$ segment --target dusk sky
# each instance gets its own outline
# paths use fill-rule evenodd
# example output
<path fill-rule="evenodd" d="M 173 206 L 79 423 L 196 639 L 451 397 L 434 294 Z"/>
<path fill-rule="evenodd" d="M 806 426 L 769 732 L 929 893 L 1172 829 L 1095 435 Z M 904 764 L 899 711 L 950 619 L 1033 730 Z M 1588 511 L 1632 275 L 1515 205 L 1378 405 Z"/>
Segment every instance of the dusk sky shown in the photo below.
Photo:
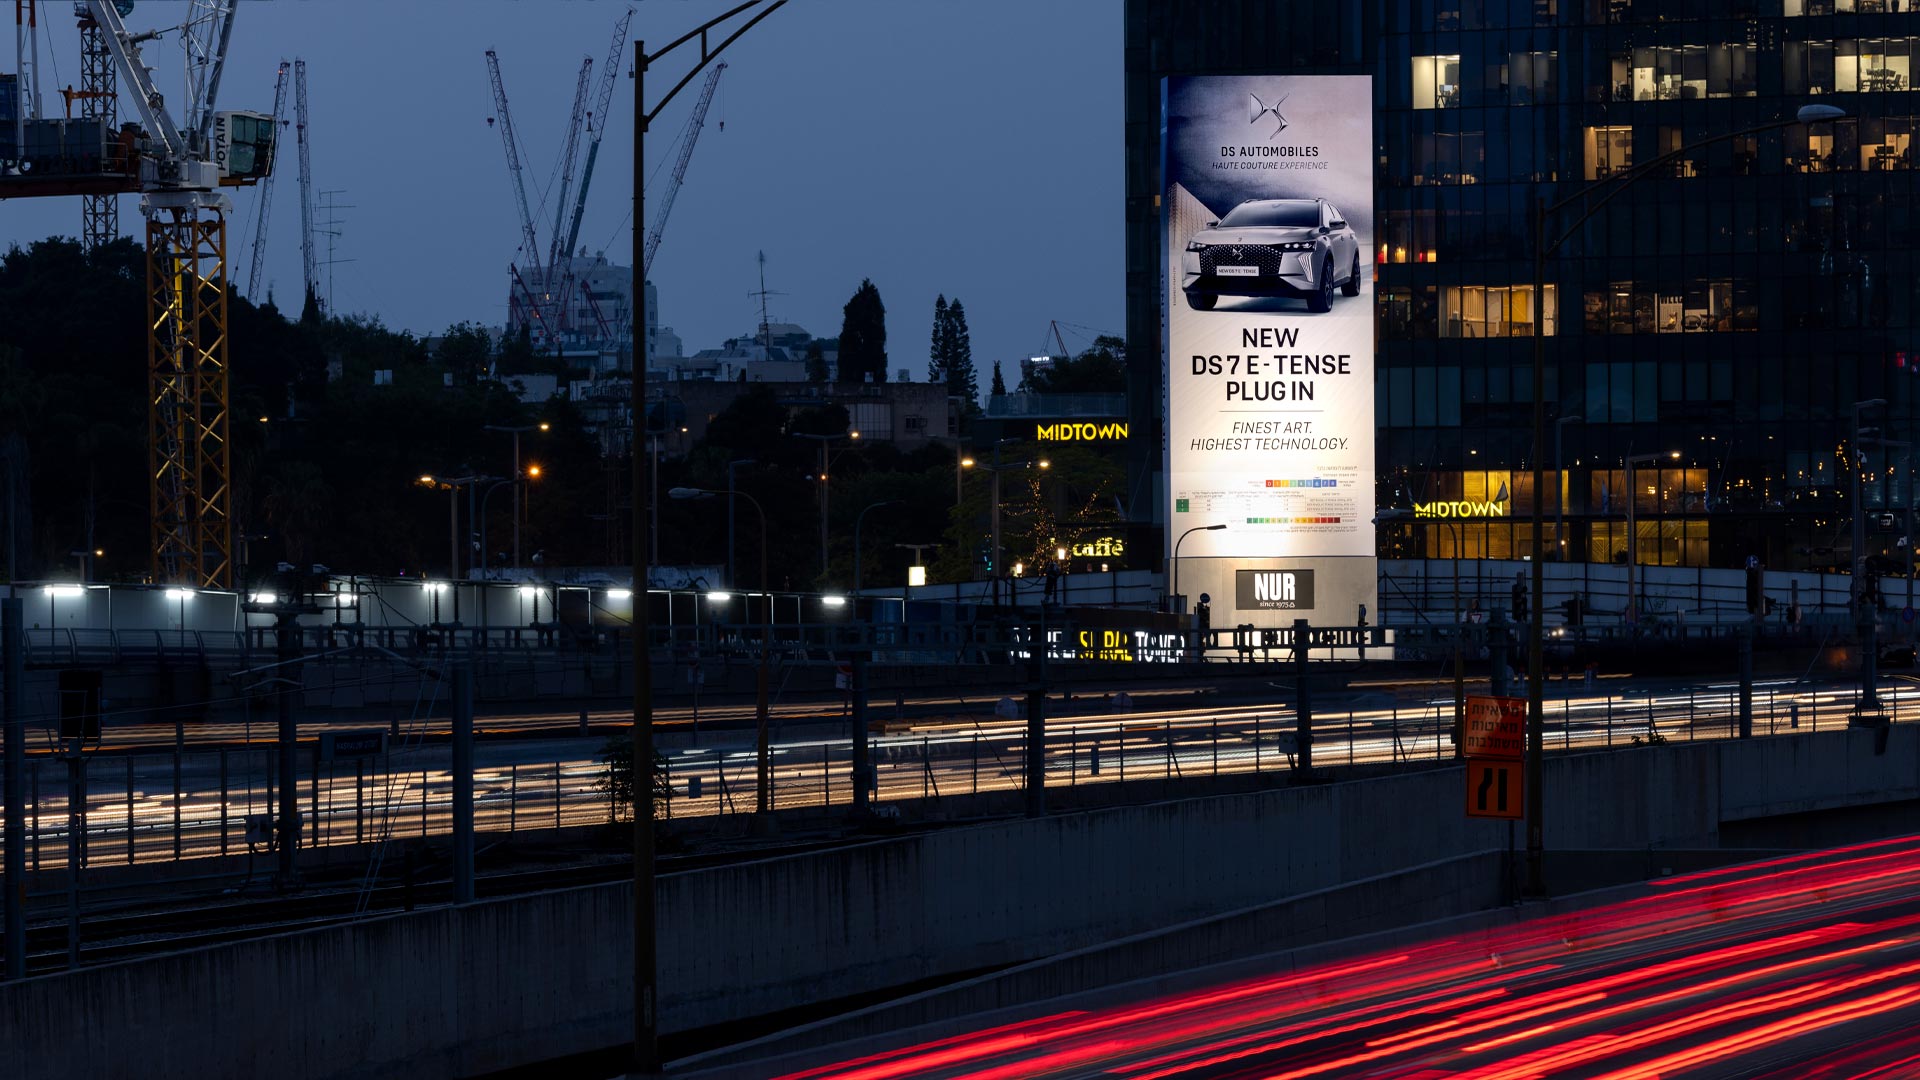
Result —
<path fill-rule="evenodd" d="M 864 276 L 874 279 L 888 308 L 889 366 L 925 378 L 934 295 L 965 301 L 982 391 L 998 358 L 1012 385 L 1020 358 L 1043 350 L 1049 319 L 1114 333 L 1123 329 L 1121 5 L 1105 0 L 793 0 L 735 44 L 653 270 L 663 315 L 692 352 L 751 331 L 757 323 L 755 251 L 766 251 L 771 315 L 827 337 L 838 333 L 842 307 Z M 388 325 L 430 335 L 460 320 L 501 324 L 519 231 L 483 55 L 498 50 L 533 204 L 552 186 L 580 58 L 592 55 L 596 84 L 623 2 L 329 1 L 242 3 L 219 106 L 271 110 L 276 62 L 301 56 L 307 63 L 315 191 L 342 190 L 334 277 L 334 311 L 377 315 Z M 620 263 L 629 262 L 632 92 L 629 43 L 580 239 Z M 277 167 L 265 274 L 283 307 L 298 302 L 301 272 L 296 154 L 289 136 Z M 79 82 L 78 36 L 66 4 L 42 4 L 42 94 L 48 114 L 59 114 L 58 87 Z M 0 242 L 11 245 L 80 232 L 79 199 L 15 200 L 0 207 Z M 640 0 L 633 31 L 658 46 L 727 8 L 732 0 Z M 649 219 L 699 84 L 696 79 L 657 120 L 649 139 Z M 238 190 L 229 229 L 230 260 L 244 279 L 257 192 Z M 180 50 L 173 34 L 144 48 L 170 103 L 179 95 Z M 136 31 L 179 21 L 185 3 L 141 0 L 126 23 Z M 649 77 L 655 94 L 689 61 L 668 57 Z M 122 199 L 122 234 L 140 235 L 136 197 Z M 543 248 L 553 221 L 551 201 L 535 212 Z"/>

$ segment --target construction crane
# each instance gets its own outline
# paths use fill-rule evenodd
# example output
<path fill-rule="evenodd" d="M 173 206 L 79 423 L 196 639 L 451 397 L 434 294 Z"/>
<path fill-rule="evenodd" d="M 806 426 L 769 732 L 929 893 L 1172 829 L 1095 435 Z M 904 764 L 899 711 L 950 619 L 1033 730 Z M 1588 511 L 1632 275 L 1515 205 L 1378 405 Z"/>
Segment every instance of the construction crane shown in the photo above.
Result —
<path fill-rule="evenodd" d="M 710 71 L 680 137 L 680 149 L 662 196 L 660 206 L 645 237 L 642 254 L 642 266 L 636 270 L 644 284 L 679 189 L 682 185 L 694 148 L 708 112 L 720 77 L 728 65 L 719 62 Z M 619 324 L 609 336 L 613 340 L 625 339 L 632 325 L 632 311 L 628 310 L 623 315 Z"/>
<path fill-rule="evenodd" d="M 180 34 L 187 55 L 186 106 L 176 124 L 139 49 L 157 33 L 129 34 L 116 2 L 84 0 L 84 5 L 139 115 L 145 138 L 131 144 L 102 129 L 89 137 L 101 140 L 84 154 L 62 153 L 61 163 L 93 164 L 91 171 L 48 171 L 22 183 L 0 183 L 0 195 L 93 194 L 138 190 L 146 222 L 151 564 L 154 580 L 208 588 L 230 588 L 233 574 L 229 451 L 226 220 L 232 201 L 220 188 L 255 183 L 271 173 L 276 130 L 270 117 L 257 113 L 214 110 L 235 14 L 233 0 L 192 0 Z M 110 138 L 123 150 L 119 157 L 108 150 Z"/>
<path fill-rule="evenodd" d="M 251 249 L 250 269 L 244 296 L 252 302 L 260 295 L 260 284 L 268 234 L 273 180 L 271 174 L 260 181 Z M 284 111 L 290 65 L 283 59 L 277 69 L 272 120 L 276 134 L 280 130 Z"/>
<path fill-rule="evenodd" d="M 84 4 L 77 4 L 76 11 L 82 43 L 81 90 L 71 96 L 80 99 L 82 119 L 97 121 L 106 133 L 118 128 L 118 81 L 112 58 L 98 22 L 91 17 Z M 119 234 L 118 194 L 89 194 L 82 196 L 83 223 L 82 236 L 84 246 L 90 251 L 117 238 Z"/>
<path fill-rule="evenodd" d="M 704 85 L 681 136 L 680 151 L 661 199 L 661 205 L 645 238 L 643 252 L 642 278 L 647 273 L 659 244 L 678 191 L 682 184 L 696 143 L 715 93 L 721 75 L 728 65 L 718 62 L 708 74 Z"/>
<path fill-rule="evenodd" d="M 310 131 L 304 58 L 296 58 L 294 65 L 294 86 L 302 242 L 303 271 L 305 298 L 302 310 L 303 316 L 309 308 L 317 312 L 323 311 L 318 273 L 319 266 L 314 241 L 312 182 L 310 154 Z"/>
<path fill-rule="evenodd" d="M 516 137 L 513 128 L 508 101 L 496 52 L 490 48 L 485 54 L 495 106 L 495 119 L 501 134 L 517 205 L 522 235 L 521 250 L 525 259 L 537 264 L 540 251 L 534 224 L 527 199 Z M 545 320 L 539 316 L 547 283 L 541 282 L 540 294 L 526 289 L 536 319 L 545 327 Z"/>
<path fill-rule="evenodd" d="M 571 256 L 571 248 L 563 246 L 561 242 L 566 215 L 566 201 L 573 181 L 578 152 L 579 141 L 585 115 L 593 60 L 585 56 L 578 74 L 576 89 L 567 124 L 565 142 L 561 158 L 562 170 L 558 194 L 555 202 L 554 225 L 548 253 L 546 281 L 552 283 L 560 269 L 562 257 Z M 561 307 L 564 316 L 565 305 L 563 300 Z"/>
<path fill-rule="evenodd" d="M 589 141 L 579 187 L 569 226 L 564 250 L 569 254 L 577 250 L 578 238 L 589 188 L 616 84 L 616 79 L 634 11 L 630 7 L 616 25 L 594 107 L 586 116 Z"/>
<path fill-rule="evenodd" d="M 37 0 L 15 0 L 16 14 L 16 68 L 15 145 L 24 153 L 28 123 L 42 116 L 39 83 L 38 32 L 37 23 Z"/>

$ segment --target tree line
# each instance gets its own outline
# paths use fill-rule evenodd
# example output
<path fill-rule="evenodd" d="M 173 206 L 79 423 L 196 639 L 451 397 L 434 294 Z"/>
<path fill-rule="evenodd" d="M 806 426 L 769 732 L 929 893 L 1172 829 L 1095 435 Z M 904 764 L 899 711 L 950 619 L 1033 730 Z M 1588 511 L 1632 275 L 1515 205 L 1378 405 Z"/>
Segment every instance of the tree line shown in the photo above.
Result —
<path fill-rule="evenodd" d="M 432 340 L 388 328 L 375 317 L 285 316 L 270 296 L 257 305 L 235 294 L 229 300 L 231 503 L 236 557 L 258 569 L 284 561 L 372 575 L 445 575 L 452 545 L 467 566 L 511 561 L 512 492 L 500 489 L 485 504 L 487 550 L 480 550 L 465 498 L 419 485 L 420 475 L 509 477 L 513 436 L 487 427 L 548 427 L 521 434 L 521 463 L 541 465 L 540 477 L 526 482 L 521 562 L 558 566 L 620 565 L 628 558 L 624 527 L 633 507 L 624 445 L 610 461 L 601 438 L 565 397 L 529 404 L 502 380 L 529 374 L 570 374 L 519 334 L 496 343 L 484 328 L 460 322 Z M 139 580 L 148 572 L 146 254 L 129 239 L 88 250 L 56 238 L 0 255 L 0 502 L 18 580 L 75 576 L 86 551 L 96 580 Z M 845 587 L 852 583 L 854 521 L 866 509 L 860 540 L 863 583 L 901 582 L 915 555 L 902 544 L 940 545 L 927 555 L 934 581 L 974 576 L 990 519 L 985 475 L 964 473 L 955 496 L 956 450 L 938 442 L 907 451 L 881 439 L 835 445 L 827 483 L 828 549 L 821 572 L 819 442 L 798 436 L 848 432 L 846 409 L 833 405 L 794 411 L 764 387 L 748 387 L 685 456 L 660 462 L 659 487 L 725 488 L 729 476 L 767 508 L 769 583 L 777 588 Z M 1046 475 L 1003 482 L 1003 541 L 1008 561 L 1039 558 L 1061 531 L 1109 515 L 1119 470 L 1097 455 L 1053 450 L 1057 466 Z M 726 513 L 709 502 L 660 500 L 660 564 L 726 565 Z M 841 377 L 886 378 L 885 308 L 872 281 L 864 281 L 847 306 L 838 343 Z M 964 402 L 976 401 L 977 383 L 964 307 L 943 295 L 935 301 L 928 374 Z M 1125 386 L 1110 338 L 1076 358 L 1065 358 L 1022 386 L 1041 392 Z M 736 517 L 732 551 L 743 584 L 758 584 L 759 526 L 743 506 Z M 449 528 L 449 498 L 459 499 L 459 533 Z M 1004 446 L 1009 462 L 1045 451 Z M 812 343 L 807 362 L 826 367 L 820 341 Z"/>

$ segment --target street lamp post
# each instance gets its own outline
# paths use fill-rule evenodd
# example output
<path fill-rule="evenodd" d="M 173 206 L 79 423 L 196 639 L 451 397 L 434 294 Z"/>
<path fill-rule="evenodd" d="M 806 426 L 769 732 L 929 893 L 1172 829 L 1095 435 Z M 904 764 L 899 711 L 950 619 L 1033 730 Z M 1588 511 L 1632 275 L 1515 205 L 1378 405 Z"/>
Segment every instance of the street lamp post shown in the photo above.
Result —
<path fill-rule="evenodd" d="M 1566 424 L 1583 422 L 1583 417 L 1576 414 L 1563 416 L 1556 420 L 1555 429 L 1556 514 L 1554 532 L 1555 549 L 1558 561 L 1565 563 L 1567 559 L 1563 529 L 1567 484 L 1563 460 L 1563 437 Z"/>
<path fill-rule="evenodd" d="M 866 514 L 876 508 L 899 505 L 895 500 L 885 500 L 870 504 L 862 509 L 856 517 L 856 526 L 854 534 L 854 560 L 853 593 L 857 605 L 862 586 L 862 562 L 861 531 Z"/>
<path fill-rule="evenodd" d="M 728 504 L 727 583 L 730 588 L 738 586 L 735 559 L 735 499 L 729 495 Z M 758 464 L 756 459 L 735 459 L 728 462 L 727 468 L 728 490 L 736 489 L 738 485 L 735 476 L 737 466 Z"/>
<path fill-rule="evenodd" d="M 478 517 L 479 523 L 481 556 L 483 573 L 482 580 L 488 580 L 489 545 L 487 509 L 492 493 L 502 487 L 511 486 L 515 493 L 515 501 L 517 507 L 520 482 L 517 478 L 492 482 L 481 495 Z"/>
<path fill-rule="evenodd" d="M 860 431 L 851 430 L 843 435 L 833 435 L 794 433 L 795 437 L 817 442 L 819 446 L 820 466 L 818 477 L 820 488 L 820 536 L 821 574 L 824 579 L 828 569 L 829 535 L 830 460 L 828 454 L 829 446 L 832 441 L 843 438 L 856 441 L 860 438 Z"/>
<path fill-rule="evenodd" d="M 469 489 L 470 519 L 474 516 L 472 485 L 497 479 L 491 476 L 473 474 L 457 477 L 437 477 L 431 474 L 422 474 L 417 481 L 418 485 L 429 488 L 442 488 L 448 491 L 450 498 L 450 559 L 449 578 L 450 586 L 460 578 L 459 538 L 458 519 L 458 499 L 459 489 L 464 486 Z M 457 612 L 458 592 L 456 586 L 454 595 Z"/>
<path fill-rule="evenodd" d="M 632 643 L 634 668 L 632 777 L 634 794 L 633 1033 L 630 1072 L 657 1076 L 662 1066 L 658 1043 L 658 930 L 656 921 L 652 710 L 651 699 L 649 582 L 645 501 L 637 495 L 643 488 L 642 460 L 637 443 L 630 439 L 631 518 L 634 607 Z M 646 136 L 654 119 L 694 77 L 743 34 L 785 4 L 787 0 L 744 0 L 649 55 L 643 40 L 635 40 L 633 69 L 634 133 L 632 180 L 632 309 L 630 353 L 630 423 L 637 428 L 645 417 L 647 352 L 646 268 L 650 246 L 647 236 L 644 189 Z M 645 97 L 646 74 L 651 64 L 682 46 L 697 42 L 700 59 L 648 110 Z M 746 20 L 714 44 L 711 39 L 725 22 L 756 8 Z"/>
<path fill-rule="evenodd" d="M 769 660 L 773 643 L 772 596 L 768 571 L 767 520 L 763 508 L 753 496 L 740 491 L 676 487 L 669 490 L 668 497 L 682 500 L 706 498 L 718 495 L 737 496 L 748 501 L 758 516 L 761 529 L 761 587 L 764 594 L 763 617 L 763 641 L 756 682 L 756 748 L 757 766 L 756 827 L 765 830 L 771 828 L 771 795 L 769 721 Z"/>
<path fill-rule="evenodd" d="M 550 430 L 551 424 L 545 420 L 533 425 L 512 426 L 498 425 L 483 425 L 483 430 L 512 433 L 513 442 L 513 469 L 512 478 L 517 481 L 522 477 L 520 450 L 520 434 L 536 430 L 544 432 Z M 520 565 L 520 531 L 522 512 L 519 489 L 514 489 L 513 530 L 513 567 L 517 570 Z"/>
<path fill-rule="evenodd" d="M 1179 551 L 1181 543 L 1191 534 L 1198 531 L 1219 531 L 1228 528 L 1224 522 L 1217 524 L 1198 526 L 1187 529 L 1176 540 L 1171 560 L 1170 586 L 1166 598 L 1166 608 L 1171 611 L 1176 598 L 1181 597 L 1178 589 Z M 1185 607 L 1183 602 L 1180 607 Z"/>
<path fill-rule="evenodd" d="M 1524 780 L 1527 828 L 1527 892 L 1534 897 L 1544 897 L 1544 797 L 1542 789 L 1544 746 L 1543 682 L 1544 678 L 1544 507 L 1541 498 L 1546 421 L 1544 367 L 1545 263 L 1576 230 L 1620 193 L 1649 174 L 1702 147 L 1771 130 L 1837 119 L 1846 115 L 1843 109 L 1824 105 L 1804 105 L 1793 119 L 1767 123 L 1715 136 L 1682 147 L 1592 183 L 1549 205 L 1544 197 L 1535 198 L 1532 216 L 1533 266 L 1532 387 L 1533 436 L 1531 450 L 1534 497 L 1532 505 L 1532 598 L 1529 632 L 1527 754 Z M 1547 222 L 1568 206 L 1597 192 L 1604 192 L 1554 240 L 1546 235 Z"/>

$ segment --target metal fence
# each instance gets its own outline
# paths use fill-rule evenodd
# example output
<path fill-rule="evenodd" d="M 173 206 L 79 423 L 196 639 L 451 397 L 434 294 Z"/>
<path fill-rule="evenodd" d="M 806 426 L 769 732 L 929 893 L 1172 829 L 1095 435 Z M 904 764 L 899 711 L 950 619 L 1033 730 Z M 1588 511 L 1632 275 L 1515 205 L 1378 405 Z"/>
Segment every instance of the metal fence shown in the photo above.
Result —
<path fill-rule="evenodd" d="M 277 804 L 277 751 L 264 749 L 93 756 L 85 763 L 83 866 L 121 865 L 270 851 L 265 817 Z M 1119 717 L 1058 718 L 1049 724 L 1044 751 L 1048 787 L 1116 786 L 1111 799 L 1161 797 L 1168 781 L 1291 771 L 1299 760 L 1294 712 L 1262 708 Z M 454 780 L 446 744 L 401 746 L 375 757 L 328 761 L 303 746 L 298 773 L 303 847 L 361 844 L 443 834 L 451 829 Z M 528 744 L 511 740 L 481 742 L 474 778 L 476 827 L 483 832 L 509 833 L 593 825 L 614 820 L 615 806 L 606 786 L 602 739 L 587 737 Z M 1023 789 L 1024 724 L 1011 718 L 992 724 L 938 726 L 872 737 L 867 782 L 874 805 L 957 800 Z M 1578 680 L 1553 684 L 1546 702 L 1547 749 L 1556 752 L 1737 736 L 1737 686 L 1713 685 L 1645 693 L 1589 691 Z M 1450 696 L 1316 713 L 1311 741 L 1315 768 L 1447 761 L 1452 754 Z M 749 736 L 667 751 L 667 819 L 739 815 L 757 809 L 757 755 Z M 852 803 L 853 765 L 849 739 L 777 741 L 770 754 L 772 808 L 782 811 L 842 807 Z M 1857 687 L 1759 686 L 1752 696 L 1756 736 L 1845 726 L 1856 712 Z M 69 764 L 36 756 L 27 769 L 29 867 L 38 870 L 66 865 Z M 1889 721 L 1914 720 L 1920 687 L 1900 682 L 1879 690 Z"/>

